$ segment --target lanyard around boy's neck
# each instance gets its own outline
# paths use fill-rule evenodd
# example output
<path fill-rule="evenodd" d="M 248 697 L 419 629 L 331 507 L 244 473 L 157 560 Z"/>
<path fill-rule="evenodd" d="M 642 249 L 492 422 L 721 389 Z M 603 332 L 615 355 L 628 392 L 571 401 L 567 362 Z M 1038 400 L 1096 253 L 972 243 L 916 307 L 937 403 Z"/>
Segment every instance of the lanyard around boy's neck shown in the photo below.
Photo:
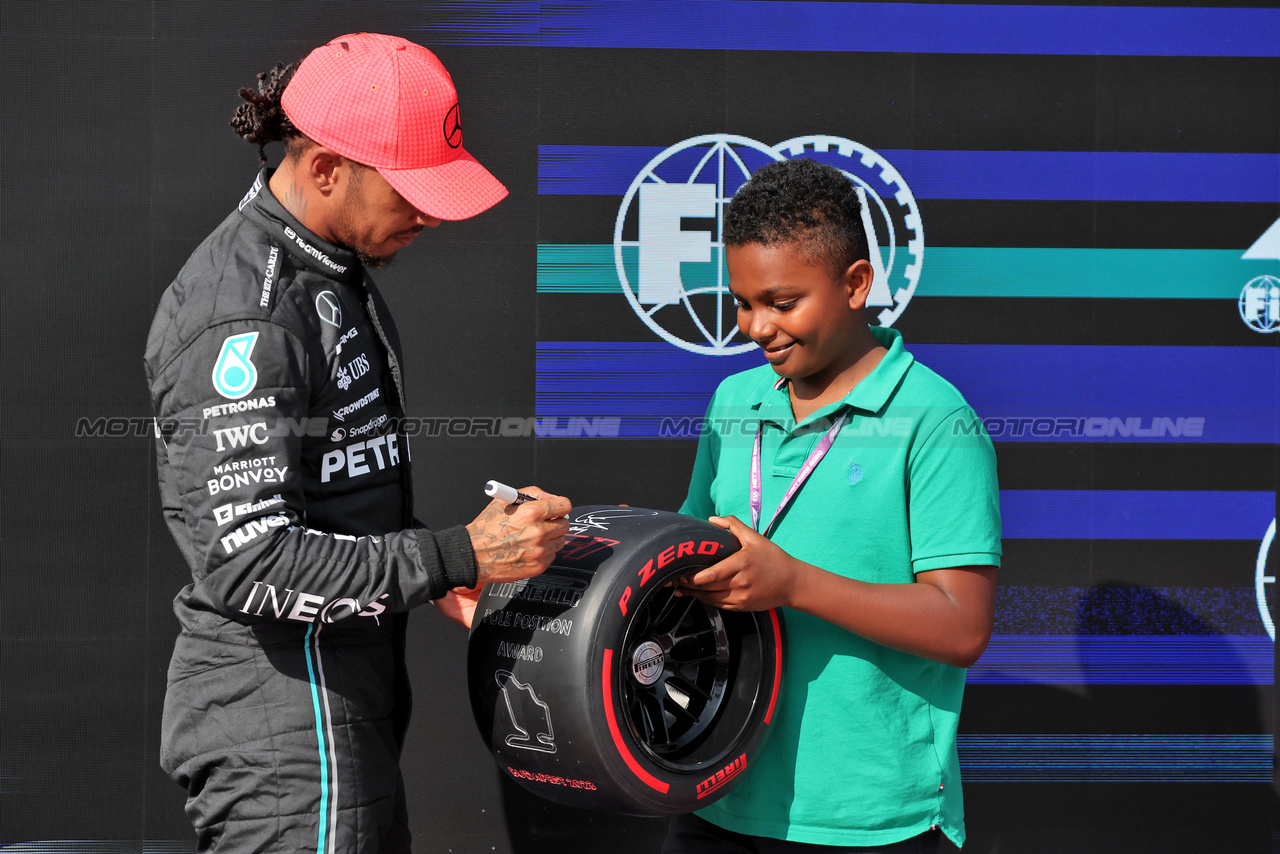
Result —
<path fill-rule="evenodd" d="M 760 528 L 762 505 L 761 451 L 762 447 L 763 420 L 759 423 L 754 440 L 750 474 L 749 491 L 752 528 L 766 537 L 778 518 L 832 446 L 848 414 L 847 408 L 829 429 L 807 458 L 783 495 L 781 501 L 764 529 Z M 774 388 L 785 387 L 786 380 L 784 377 Z"/>

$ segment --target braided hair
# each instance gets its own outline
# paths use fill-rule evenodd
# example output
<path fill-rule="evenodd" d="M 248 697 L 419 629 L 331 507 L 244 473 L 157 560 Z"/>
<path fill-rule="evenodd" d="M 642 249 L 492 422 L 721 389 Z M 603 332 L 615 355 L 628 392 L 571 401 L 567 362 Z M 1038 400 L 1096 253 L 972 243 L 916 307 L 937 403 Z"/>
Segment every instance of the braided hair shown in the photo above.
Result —
<path fill-rule="evenodd" d="M 793 243 L 807 263 L 827 267 L 837 275 L 856 261 L 869 259 L 866 237 L 861 218 L 861 207 L 856 190 L 849 178 L 836 168 L 807 159 L 788 159 L 761 167 L 735 194 L 724 212 L 723 241 L 729 248 L 755 242 L 764 245 Z"/>
<path fill-rule="evenodd" d="M 290 79 L 297 67 L 297 63 L 278 63 L 270 70 L 256 74 L 258 82 L 257 93 L 247 86 L 238 90 L 245 102 L 237 107 L 229 123 L 238 135 L 258 147 L 260 164 L 266 165 L 265 145 L 271 142 L 285 141 L 292 155 L 295 147 L 294 141 L 306 139 L 294 126 L 281 106 L 281 97 Z"/>

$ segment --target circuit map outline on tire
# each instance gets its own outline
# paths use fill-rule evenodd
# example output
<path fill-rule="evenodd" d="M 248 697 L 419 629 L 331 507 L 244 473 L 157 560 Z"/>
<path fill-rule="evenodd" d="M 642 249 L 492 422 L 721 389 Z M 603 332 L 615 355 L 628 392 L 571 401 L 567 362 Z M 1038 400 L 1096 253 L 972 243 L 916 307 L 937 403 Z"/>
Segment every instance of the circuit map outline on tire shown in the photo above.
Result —
<path fill-rule="evenodd" d="M 704 521 L 664 511 L 601 504 L 573 510 L 567 542 L 544 574 L 521 581 L 486 585 L 477 604 L 468 650 L 468 681 L 473 712 L 482 736 L 505 773 L 527 790 L 561 804 L 636 815 L 667 815 L 700 809 L 727 793 L 751 764 L 770 730 L 782 681 L 783 630 L 779 611 L 723 612 L 689 597 L 676 597 L 669 581 L 720 561 L 740 548 L 733 535 Z"/>

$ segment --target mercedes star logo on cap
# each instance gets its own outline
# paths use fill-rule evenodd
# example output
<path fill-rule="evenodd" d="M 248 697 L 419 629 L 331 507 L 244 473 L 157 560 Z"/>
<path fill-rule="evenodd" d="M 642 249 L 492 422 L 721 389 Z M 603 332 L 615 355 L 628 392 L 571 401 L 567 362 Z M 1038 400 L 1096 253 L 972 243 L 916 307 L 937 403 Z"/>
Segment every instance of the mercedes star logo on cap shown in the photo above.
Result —
<path fill-rule="evenodd" d="M 459 108 L 456 102 L 447 113 L 444 122 L 444 133 L 446 143 L 452 148 L 458 148 L 462 142 L 462 130 L 460 122 Z"/>

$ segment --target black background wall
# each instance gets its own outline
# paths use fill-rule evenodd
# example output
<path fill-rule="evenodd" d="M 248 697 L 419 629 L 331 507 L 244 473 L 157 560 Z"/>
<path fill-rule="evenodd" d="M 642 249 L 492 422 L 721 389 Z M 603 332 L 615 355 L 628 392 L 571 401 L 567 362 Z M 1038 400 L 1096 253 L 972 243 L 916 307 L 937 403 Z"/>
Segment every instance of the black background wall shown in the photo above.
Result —
<path fill-rule="evenodd" d="M 1073 152 L 1250 155 L 1258 190 L 1115 194 L 1098 178 L 1093 194 L 918 196 L 933 248 L 1136 249 L 1242 253 L 1280 217 L 1280 66 L 1275 48 L 1261 56 L 1137 56 L 891 48 L 877 54 L 852 32 L 846 50 L 742 49 L 709 41 L 619 47 L 607 36 L 564 47 L 536 4 L 285 2 L 6 2 L 3 6 L 4 154 L 0 224 L 4 250 L 2 427 L 3 578 L 0 582 L 0 843 L 33 850 L 159 851 L 191 850 L 181 793 L 156 765 L 165 669 L 177 626 L 169 603 L 189 576 L 158 511 L 141 353 L 157 299 L 194 247 L 238 201 L 255 175 L 256 154 L 226 123 L 254 74 L 348 31 L 398 33 L 434 48 L 459 86 L 468 149 L 510 188 L 510 197 L 484 216 L 429 232 L 378 278 L 405 338 L 410 413 L 426 417 L 555 417 L 546 342 L 661 344 L 613 287 L 556 288 L 538 265 L 556 246 L 610 245 L 622 191 L 557 192 L 548 179 L 557 146 L 644 147 L 656 152 L 699 134 L 735 134 L 772 144 L 804 134 L 836 134 L 881 151 Z M 1271 781 L 1275 716 L 1270 640 L 1252 600 L 1256 576 L 1275 576 L 1260 543 L 1275 507 L 1276 341 L 1243 323 L 1234 297 L 1253 275 L 1280 273 L 1280 258 L 1242 264 L 1222 282 L 1166 280 L 1172 295 L 1136 280 L 1130 293 L 998 293 L 926 279 L 896 325 L 911 345 L 1030 347 L 1028 358 L 1058 355 L 1107 385 L 1106 353 L 1203 361 L 1209 349 L 1250 371 L 1251 400 L 1196 399 L 1214 378 L 1168 377 L 1170 409 L 1068 414 L 1204 416 L 1209 428 L 1234 419 L 1262 426 L 1196 442 L 995 439 L 1012 510 L 1028 495 L 1129 493 L 1160 508 L 1202 492 L 1207 515 L 1271 500 L 1253 534 L 1213 527 L 1189 537 L 1162 523 L 1147 533 L 1062 534 L 1009 514 L 998 636 L 1162 638 L 1153 659 L 1115 678 L 1115 662 L 1081 641 L 1066 675 L 1002 678 L 999 664 L 972 674 L 962 726 L 971 850 L 982 852 L 1273 851 L 1277 792 Z M 418 851 L 654 851 L 662 822 L 556 808 L 504 782 L 476 732 L 466 700 L 465 633 L 427 608 L 414 616 L 409 647 L 417 703 L 404 764 Z M 413 441 L 419 515 L 437 525 L 468 521 L 482 508 L 485 479 L 537 484 L 582 503 L 619 503 L 675 509 L 681 502 L 695 443 L 627 432 L 628 439 L 421 436 Z M 130 435 L 77 436 L 77 423 L 103 417 Z M 750 4 L 700 4 L 712 29 L 718 13 L 754 14 Z M 1029 397 L 1065 381 L 1049 372 Z M 1259 26 L 1280 33 L 1273 11 Z M 1130 350 L 1052 351 L 1055 346 Z"/>

